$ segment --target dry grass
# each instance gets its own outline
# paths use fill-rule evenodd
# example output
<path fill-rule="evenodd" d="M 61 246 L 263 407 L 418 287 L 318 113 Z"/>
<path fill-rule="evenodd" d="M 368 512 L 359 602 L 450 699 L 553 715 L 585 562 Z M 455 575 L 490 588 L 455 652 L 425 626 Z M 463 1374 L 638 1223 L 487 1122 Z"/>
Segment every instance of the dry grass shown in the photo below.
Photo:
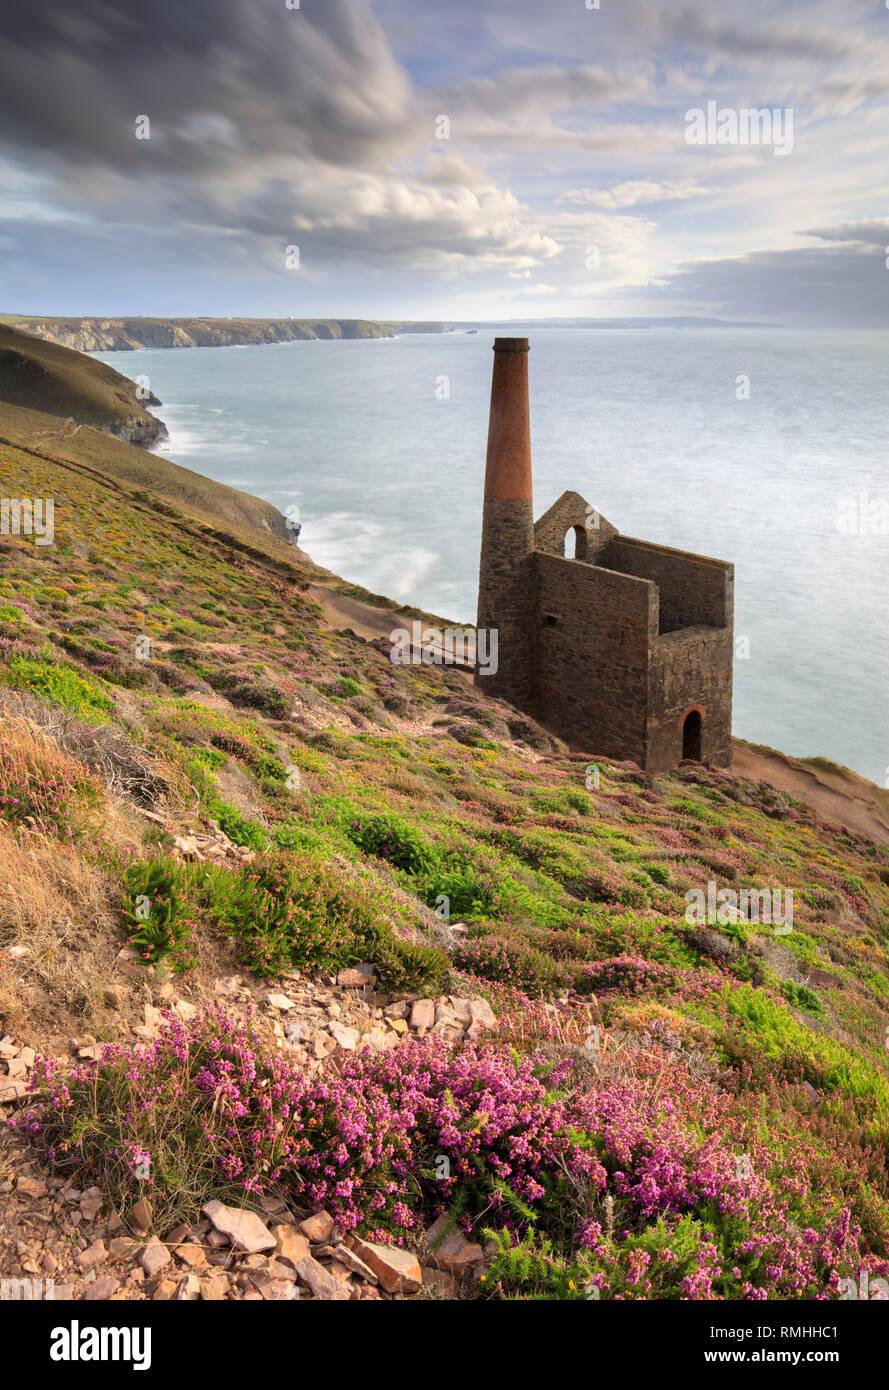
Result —
<path fill-rule="evenodd" d="M 34 833 L 22 835 L 0 825 L 0 873 L 5 889 L 0 901 L 0 1028 L 8 1031 L 22 1026 L 50 1033 L 63 1033 L 74 1024 L 94 1028 L 104 1022 L 103 989 L 115 981 L 113 963 L 117 948 L 112 885 L 101 872 L 87 863 L 75 850 L 47 836 Z M 9 959 L 8 947 L 25 947 L 27 956 Z"/>

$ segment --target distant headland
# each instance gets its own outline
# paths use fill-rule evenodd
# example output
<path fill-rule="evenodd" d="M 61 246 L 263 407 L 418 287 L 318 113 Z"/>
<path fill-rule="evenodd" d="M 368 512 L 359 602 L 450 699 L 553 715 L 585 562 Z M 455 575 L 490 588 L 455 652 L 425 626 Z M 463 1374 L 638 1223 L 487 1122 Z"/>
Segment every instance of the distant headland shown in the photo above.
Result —
<path fill-rule="evenodd" d="M 380 322 L 358 319 L 302 319 L 99 317 L 33 317 L 5 316 L 5 322 L 19 330 L 81 352 L 128 351 L 146 348 L 157 349 L 267 344 L 301 340 L 364 339 L 392 338 L 404 333 L 445 333 L 448 326 L 435 322 Z"/>

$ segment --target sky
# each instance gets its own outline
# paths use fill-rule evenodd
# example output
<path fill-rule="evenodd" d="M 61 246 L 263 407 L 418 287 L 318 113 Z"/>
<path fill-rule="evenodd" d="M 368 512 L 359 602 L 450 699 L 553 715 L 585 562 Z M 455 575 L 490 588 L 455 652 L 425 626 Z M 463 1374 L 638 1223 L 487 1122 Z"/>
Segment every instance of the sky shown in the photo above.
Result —
<path fill-rule="evenodd" d="M 79 0 L 71 7 L 54 0 L 0 1 L 0 312 L 61 315 L 232 315 L 467 320 L 693 314 L 814 329 L 889 327 L 889 0 L 708 0 L 452 0 Z M 755 111 L 759 144 L 746 140 L 745 111 Z M 710 129 L 692 144 L 697 124 L 712 102 Z"/>

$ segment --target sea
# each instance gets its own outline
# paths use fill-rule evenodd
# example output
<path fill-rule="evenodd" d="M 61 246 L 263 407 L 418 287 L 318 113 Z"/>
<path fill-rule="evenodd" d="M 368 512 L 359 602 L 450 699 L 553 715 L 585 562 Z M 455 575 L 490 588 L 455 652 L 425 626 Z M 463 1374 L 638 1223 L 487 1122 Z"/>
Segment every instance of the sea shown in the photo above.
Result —
<path fill-rule="evenodd" d="M 889 333 L 809 333 L 773 328 L 600 329 L 548 326 L 479 326 L 440 334 L 95 355 L 154 390 L 171 437 L 162 450 L 175 462 L 287 509 L 296 505 L 303 527 L 300 543 L 316 562 L 372 590 L 460 623 L 474 621 L 493 337 L 528 334 L 535 511 L 538 516 L 566 489 L 574 489 L 624 534 L 734 562 L 736 575 L 734 721 L 736 736 L 799 756 L 822 756 L 889 785 Z"/>

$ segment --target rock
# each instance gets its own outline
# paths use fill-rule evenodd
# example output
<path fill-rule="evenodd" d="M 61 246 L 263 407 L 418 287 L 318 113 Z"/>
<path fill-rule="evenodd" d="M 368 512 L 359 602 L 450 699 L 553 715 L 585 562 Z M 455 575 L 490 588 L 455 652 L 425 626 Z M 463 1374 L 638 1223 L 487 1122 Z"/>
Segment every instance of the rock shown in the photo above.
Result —
<path fill-rule="evenodd" d="M 267 995 L 267 1002 L 270 1007 L 282 1012 L 286 1012 L 293 1008 L 293 1001 L 283 994 L 277 993 Z"/>
<path fill-rule="evenodd" d="M 314 1243 L 322 1243 L 329 1240 L 334 1230 L 335 1223 L 333 1217 L 326 1212 L 322 1210 L 299 1222 L 300 1230 Z"/>
<path fill-rule="evenodd" d="M 30 1095 L 27 1084 L 23 1082 L 14 1082 L 10 1085 L 4 1085 L 2 1077 L 0 1080 L 0 1105 L 14 1103 L 21 1101 Z"/>
<path fill-rule="evenodd" d="M 109 1245 L 109 1258 L 114 1262 L 124 1259 L 132 1258 L 139 1248 L 139 1242 L 129 1237 L 119 1237 L 112 1240 Z"/>
<path fill-rule="evenodd" d="M 415 1001 L 411 1009 L 410 1020 L 410 1027 L 414 1030 L 422 1029 L 427 1030 L 433 1026 L 435 1021 L 435 1002 L 426 998 Z"/>
<path fill-rule="evenodd" d="M 295 1227 L 283 1224 L 272 1227 L 272 1234 L 275 1240 L 276 1253 L 295 1267 L 301 1259 L 305 1258 L 310 1252 L 309 1240 L 306 1235 L 300 1233 Z"/>
<path fill-rule="evenodd" d="M 352 1273 L 356 1274 L 370 1284 L 377 1285 L 377 1276 L 369 1266 L 351 1249 L 347 1245 L 343 1244 L 336 1247 L 334 1252 L 336 1260 Z"/>
<path fill-rule="evenodd" d="M 440 1270 L 453 1275 L 461 1273 L 469 1266 L 483 1259 L 484 1255 L 481 1246 L 470 1242 L 456 1226 L 442 1239 L 449 1222 L 448 1213 L 442 1213 L 425 1234 L 430 1253 L 430 1263 Z"/>
<path fill-rule="evenodd" d="M 422 1271 L 425 1286 L 434 1290 L 444 1299 L 455 1299 L 457 1295 L 457 1281 L 453 1275 L 444 1271 L 431 1267 L 424 1266 Z"/>
<path fill-rule="evenodd" d="M 210 1220 L 214 1228 L 229 1237 L 233 1246 L 251 1253 L 258 1253 L 275 1248 L 275 1239 L 259 1216 L 255 1213 L 244 1209 L 229 1207 L 214 1198 L 204 1206 L 202 1211 Z"/>
<path fill-rule="evenodd" d="M 362 963 L 352 967 L 341 970 L 337 977 L 337 983 L 340 987 L 349 988 L 361 988 L 374 983 L 374 966 L 369 963 Z"/>
<path fill-rule="evenodd" d="M 20 1051 L 18 1060 L 24 1063 L 26 1069 L 31 1069 L 36 1061 L 36 1052 L 32 1047 L 25 1046 Z"/>
<path fill-rule="evenodd" d="M 470 999 L 451 996 L 450 1003 L 454 1014 L 459 1021 L 465 1026 L 472 1022 L 471 1004 Z"/>
<path fill-rule="evenodd" d="M 483 998 L 469 1000 L 469 1006 L 471 1018 L 474 1023 L 480 1023 L 489 1027 L 495 1026 L 497 1022 L 496 1016 L 487 1000 Z"/>
<path fill-rule="evenodd" d="M 97 1239 L 89 1247 L 78 1254 L 75 1259 L 75 1263 L 80 1270 L 85 1271 L 92 1269 L 107 1258 L 108 1253 L 102 1239 Z"/>
<path fill-rule="evenodd" d="M 119 987 L 108 987 L 103 992 L 103 998 L 105 1003 L 110 1007 L 118 1009 L 122 1006 L 125 997 L 123 989 Z"/>
<path fill-rule="evenodd" d="M 422 1287 L 422 1272 L 418 1261 L 413 1254 L 398 1247 L 380 1245 L 352 1235 L 349 1242 L 352 1249 L 376 1274 L 381 1285 L 387 1292 L 415 1293 Z"/>
<path fill-rule="evenodd" d="M 408 1002 L 403 1000 L 386 1005 L 383 1012 L 385 1018 L 391 1020 L 406 1020 L 411 1012 L 411 1007 Z"/>
<path fill-rule="evenodd" d="M 30 954 L 29 948 L 21 945 L 14 945 L 9 947 L 7 954 L 11 960 L 20 959 Z"/>
<path fill-rule="evenodd" d="M 153 1301 L 168 1301 L 174 1298 L 177 1290 L 177 1285 L 175 1281 L 171 1279 L 163 1279 L 158 1282 L 152 1296 Z"/>
<path fill-rule="evenodd" d="M 30 1095 L 27 1084 L 19 1081 L 4 1085 L 3 1079 L 0 1077 L 0 1105 L 13 1103 L 17 1103 Z"/>
<path fill-rule="evenodd" d="M 148 1200 L 143 1198 L 134 1203 L 128 1213 L 130 1223 L 136 1230 L 147 1232 L 150 1228 L 153 1215 L 151 1204 Z"/>
<path fill-rule="evenodd" d="M 191 1269 L 195 1269 L 206 1264 L 206 1258 L 204 1252 L 199 1246 L 192 1243 L 187 1243 L 177 1247 L 175 1253 L 178 1258 Z"/>
<path fill-rule="evenodd" d="M 200 1280 L 200 1294 L 203 1301 L 220 1301 L 226 1298 L 229 1286 L 227 1280 L 220 1275 L 203 1276 Z"/>
<path fill-rule="evenodd" d="M 47 1192 L 47 1184 L 42 1180 L 27 1177 L 23 1177 L 18 1179 L 16 1187 L 17 1192 L 26 1196 L 37 1199 L 42 1198 Z"/>
<path fill-rule="evenodd" d="M 162 1244 L 158 1238 L 154 1237 L 145 1247 L 139 1259 L 139 1263 L 149 1278 L 153 1277 L 162 1269 L 171 1263 L 172 1257 L 166 1246 Z"/>
<path fill-rule="evenodd" d="M 119 1279 L 111 1276 L 98 1280 L 90 1286 L 82 1296 L 84 1301 L 94 1301 L 110 1299 L 113 1293 L 119 1289 L 121 1285 Z"/>
<path fill-rule="evenodd" d="M 344 1301 L 350 1299 L 351 1295 L 350 1289 L 338 1282 L 312 1256 L 305 1256 L 295 1268 L 301 1282 L 307 1285 L 315 1298 L 324 1301 Z"/>
<path fill-rule="evenodd" d="M 346 1050 L 354 1050 L 360 1037 L 359 1030 L 348 1027 L 331 1020 L 327 1028 L 340 1047 Z"/>
<path fill-rule="evenodd" d="M 181 1279 L 178 1284 L 175 1295 L 176 1301 L 194 1301 L 200 1296 L 201 1290 L 201 1283 L 199 1278 L 193 1274 L 188 1274 L 185 1278 Z"/>

